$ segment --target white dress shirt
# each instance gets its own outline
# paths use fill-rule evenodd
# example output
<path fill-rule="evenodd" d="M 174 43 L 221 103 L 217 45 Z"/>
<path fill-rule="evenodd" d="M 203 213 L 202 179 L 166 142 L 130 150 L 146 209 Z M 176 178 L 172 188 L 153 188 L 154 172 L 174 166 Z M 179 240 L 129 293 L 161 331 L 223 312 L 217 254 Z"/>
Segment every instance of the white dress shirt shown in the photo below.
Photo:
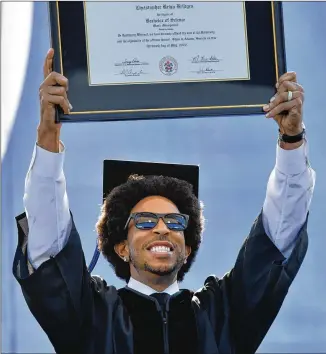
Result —
<path fill-rule="evenodd" d="M 35 270 L 52 256 L 57 255 L 65 245 L 70 234 L 71 220 L 68 197 L 66 190 L 66 182 L 63 168 L 65 151 L 63 143 L 59 153 L 54 153 L 44 150 L 35 144 L 31 163 L 25 181 L 24 205 L 29 227 L 29 232 L 27 248 L 28 258 Z M 266 195 L 263 207 L 263 223 L 266 233 L 286 258 L 291 254 L 299 231 L 305 221 L 311 201 L 315 183 L 315 172 L 308 163 L 308 143 L 306 142 L 298 148 L 293 150 L 285 150 L 276 145 L 276 163 L 268 181 Z M 133 289 L 149 295 L 155 291 L 147 286 L 131 278 L 128 286 Z M 164 291 L 173 294 L 179 290 L 177 282 Z"/>
<path fill-rule="evenodd" d="M 154 293 L 157 293 L 158 291 L 136 280 L 131 277 L 128 283 L 128 287 L 141 293 L 145 295 L 149 296 Z M 168 294 L 171 295 L 178 292 L 179 290 L 179 286 L 177 281 L 176 281 L 163 291 L 163 292 Z"/>

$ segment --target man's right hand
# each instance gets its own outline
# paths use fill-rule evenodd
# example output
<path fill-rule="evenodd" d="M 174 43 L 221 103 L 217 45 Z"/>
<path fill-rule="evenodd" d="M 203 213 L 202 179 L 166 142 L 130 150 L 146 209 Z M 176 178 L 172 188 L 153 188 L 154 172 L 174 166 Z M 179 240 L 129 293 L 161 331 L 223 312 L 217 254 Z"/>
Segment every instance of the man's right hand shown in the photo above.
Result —
<path fill-rule="evenodd" d="M 37 144 L 41 147 L 51 152 L 60 152 L 60 137 L 61 123 L 55 123 L 55 106 L 59 105 L 66 114 L 70 114 L 70 104 L 67 97 L 68 85 L 68 79 L 59 73 L 52 71 L 54 52 L 55 51 L 51 48 L 48 52 L 45 60 L 43 70 L 44 76 L 44 80 L 40 86 L 39 92 L 41 116 L 39 125 L 37 131 Z"/>

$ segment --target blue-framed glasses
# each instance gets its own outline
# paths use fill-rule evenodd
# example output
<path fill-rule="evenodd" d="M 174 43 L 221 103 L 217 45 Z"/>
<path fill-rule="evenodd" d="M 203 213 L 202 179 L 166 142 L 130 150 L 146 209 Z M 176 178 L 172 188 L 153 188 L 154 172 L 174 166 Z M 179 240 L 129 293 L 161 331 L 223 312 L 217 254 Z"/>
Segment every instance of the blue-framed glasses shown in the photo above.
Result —
<path fill-rule="evenodd" d="M 134 221 L 135 227 L 141 230 L 149 230 L 154 228 L 158 224 L 160 217 L 164 221 L 165 225 L 172 231 L 183 231 L 188 227 L 189 216 L 185 214 L 173 213 L 168 213 L 160 214 L 162 213 L 141 212 L 136 213 L 131 213 L 125 225 L 124 229 L 126 229 L 131 219 L 135 220 Z"/>

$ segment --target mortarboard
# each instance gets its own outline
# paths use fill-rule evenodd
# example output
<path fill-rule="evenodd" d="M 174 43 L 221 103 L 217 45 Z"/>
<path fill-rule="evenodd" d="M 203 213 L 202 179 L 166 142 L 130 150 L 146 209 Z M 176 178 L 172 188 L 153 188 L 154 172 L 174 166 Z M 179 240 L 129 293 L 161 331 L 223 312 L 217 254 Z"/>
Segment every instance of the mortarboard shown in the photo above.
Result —
<path fill-rule="evenodd" d="M 130 175 L 134 174 L 146 176 L 154 175 L 174 177 L 186 181 L 192 185 L 194 194 L 198 197 L 199 171 L 199 166 L 195 165 L 176 164 L 151 162 L 127 161 L 117 160 L 105 160 L 103 166 L 103 193 L 104 199 L 112 190 L 112 189 L 126 182 Z"/>
<path fill-rule="evenodd" d="M 148 162 L 134 161 L 112 160 L 104 160 L 103 167 L 103 199 L 116 187 L 128 181 L 129 176 L 134 174 L 146 176 L 150 176 L 155 175 L 172 177 L 187 181 L 189 183 L 193 186 L 193 191 L 197 198 L 199 194 L 198 190 L 199 188 L 199 165 L 172 164 L 170 163 Z M 99 257 L 99 249 L 96 247 L 92 260 L 88 268 L 90 273 L 93 270 Z"/>

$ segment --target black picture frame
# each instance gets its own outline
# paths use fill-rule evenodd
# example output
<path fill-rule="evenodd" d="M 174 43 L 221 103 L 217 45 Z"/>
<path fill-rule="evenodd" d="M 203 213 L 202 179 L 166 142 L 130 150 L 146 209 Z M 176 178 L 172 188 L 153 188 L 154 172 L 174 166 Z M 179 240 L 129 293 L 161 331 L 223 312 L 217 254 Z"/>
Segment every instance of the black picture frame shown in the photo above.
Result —
<path fill-rule="evenodd" d="M 89 86 L 88 81 L 88 74 L 84 9 L 84 1 L 57 1 L 49 3 L 49 14 L 52 46 L 55 51 L 53 69 L 67 77 L 69 81 L 69 99 L 73 106 L 71 113 L 67 116 L 58 108 L 56 121 L 64 123 L 70 122 L 129 120 L 174 118 L 191 117 L 217 117 L 223 115 L 240 115 L 263 114 L 263 107 L 275 93 L 275 84 L 280 75 L 286 72 L 286 60 L 284 40 L 282 2 L 249 1 L 245 2 L 249 60 L 250 68 L 250 80 L 235 81 L 212 81 L 190 82 L 143 84 L 139 85 Z"/>

